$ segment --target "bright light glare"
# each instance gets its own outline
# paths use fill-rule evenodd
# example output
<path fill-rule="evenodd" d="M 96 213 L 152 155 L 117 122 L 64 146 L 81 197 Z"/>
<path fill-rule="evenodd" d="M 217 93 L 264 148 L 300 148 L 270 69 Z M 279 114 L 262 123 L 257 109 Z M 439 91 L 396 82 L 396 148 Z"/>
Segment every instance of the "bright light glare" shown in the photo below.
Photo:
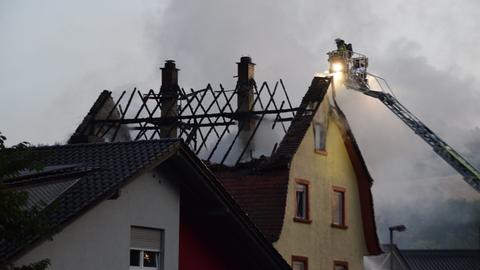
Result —
<path fill-rule="evenodd" d="M 332 66 L 332 70 L 335 72 L 339 72 L 343 71 L 343 65 L 340 63 L 333 63 Z"/>
<path fill-rule="evenodd" d="M 333 74 L 334 76 L 334 84 L 339 85 L 343 85 L 344 78 L 343 73 L 339 72 L 337 72 Z"/>
<path fill-rule="evenodd" d="M 330 75 L 329 71 L 327 70 L 323 72 L 316 72 L 314 75 L 314 77 L 326 77 Z"/>

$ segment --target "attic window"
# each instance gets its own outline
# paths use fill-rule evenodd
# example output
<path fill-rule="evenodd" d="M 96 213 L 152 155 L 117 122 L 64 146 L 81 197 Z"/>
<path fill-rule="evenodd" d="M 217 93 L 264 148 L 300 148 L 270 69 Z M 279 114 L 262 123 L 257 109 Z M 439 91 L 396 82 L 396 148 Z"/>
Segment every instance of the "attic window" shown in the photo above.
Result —
<path fill-rule="evenodd" d="M 327 130 L 325 122 L 315 122 L 313 123 L 314 131 L 314 138 L 315 152 L 325 154 L 326 152 L 326 138 Z"/>
<path fill-rule="evenodd" d="M 296 204 L 294 221 L 298 222 L 307 223 L 311 223 L 311 220 L 309 218 L 309 181 L 297 179 L 296 181 L 295 190 L 295 196 Z"/>

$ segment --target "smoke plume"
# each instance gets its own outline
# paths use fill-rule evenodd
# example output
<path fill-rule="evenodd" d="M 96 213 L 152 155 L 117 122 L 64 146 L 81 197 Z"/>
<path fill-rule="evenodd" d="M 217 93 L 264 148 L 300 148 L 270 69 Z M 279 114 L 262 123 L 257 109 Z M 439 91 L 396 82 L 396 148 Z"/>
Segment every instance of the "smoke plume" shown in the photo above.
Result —
<path fill-rule="evenodd" d="M 182 87 L 199 89 L 210 83 L 223 83 L 228 90 L 235 86 L 236 62 L 243 55 L 250 55 L 256 64 L 256 80 L 272 82 L 283 79 L 294 104 L 298 104 L 314 74 L 326 70 L 326 52 L 334 48 L 333 39 L 340 36 L 353 44 L 353 49 L 370 56 L 370 71 L 387 79 L 393 87 L 399 100 L 456 149 L 479 167 L 480 85 L 476 71 L 480 70 L 478 44 L 480 40 L 478 13 L 480 2 L 472 0 L 454 6 L 448 1 L 373 1 L 369 0 L 355 1 L 284 1 L 195 1 L 191 0 L 159 1 L 148 0 L 139 2 L 106 0 L 100 1 L 32 1 L 4 1 L 0 3 L 0 92 L 0 128 L 12 144 L 25 140 L 35 143 L 64 142 L 79 123 L 101 90 L 108 89 L 117 93 L 122 90 L 159 88 L 160 84 L 159 68 L 166 59 L 175 59 L 180 70 L 179 80 Z M 378 101 L 351 91 L 344 91 L 339 98 L 340 105 L 346 113 L 375 181 L 373 190 L 381 240 L 386 242 L 385 233 L 389 225 L 404 223 L 409 227 L 404 236 L 420 227 L 443 222 L 442 216 L 453 216 L 454 212 L 437 212 L 433 206 L 453 200 L 475 201 L 479 199 L 454 171 L 439 158 L 413 133 Z M 462 222 L 480 214 L 466 210 L 457 212 L 454 219 Z M 415 221 L 415 212 L 429 217 L 423 225 Z M 415 236 L 422 239 L 422 232 Z M 401 242 L 407 248 L 409 243 Z"/>

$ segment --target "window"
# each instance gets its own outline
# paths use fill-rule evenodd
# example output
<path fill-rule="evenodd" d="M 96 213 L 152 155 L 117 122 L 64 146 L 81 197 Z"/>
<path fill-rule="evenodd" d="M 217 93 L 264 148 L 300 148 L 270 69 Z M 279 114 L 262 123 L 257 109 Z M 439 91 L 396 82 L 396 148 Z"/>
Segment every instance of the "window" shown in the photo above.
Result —
<path fill-rule="evenodd" d="M 292 270 L 308 270 L 308 259 L 307 257 L 299 256 L 292 256 Z"/>
<path fill-rule="evenodd" d="M 348 262 L 340 261 L 334 261 L 334 270 L 348 270 Z"/>
<path fill-rule="evenodd" d="M 333 193 L 332 214 L 332 226 L 346 229 L 347 228 L 346 224 L 345 205 L 346 190 L 344 188 L 338 187 L 333 187 Z"/>
<path fill-rule="evenodd" d="M 163 269 L 163 230 L 139 227 L 131 227 L 130 244 L 130 269 Z"/>
<path fill-rule="evenodd" d="M 296 204 L 294 221 L 308 223 L 312 222 L 309 219 L 309 182 L 305 180 L 296 179 L 295 193 Z"/>
<path fill-rule="evenodd" d="M 315 122 L 313 123 L 314 129 L 314 136 L 315 152 L 320 153 L 326 154 L 326 130 L 327 130 L 325 122 Z"/>

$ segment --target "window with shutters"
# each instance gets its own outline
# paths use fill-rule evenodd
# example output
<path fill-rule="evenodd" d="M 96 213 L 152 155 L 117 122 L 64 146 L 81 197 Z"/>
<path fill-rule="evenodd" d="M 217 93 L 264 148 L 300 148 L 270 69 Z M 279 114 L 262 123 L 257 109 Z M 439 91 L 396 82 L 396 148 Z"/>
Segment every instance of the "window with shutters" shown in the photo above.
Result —
<path fill-rule="evenodd" d="M 133 226 L 131 227 L 130 242 L 130 269 L 134 270 L 137 269 L 163 269 L 164 252 L 163 248 L 164 244 L 163 242 L 164 236 L 163 230 Z"/>

